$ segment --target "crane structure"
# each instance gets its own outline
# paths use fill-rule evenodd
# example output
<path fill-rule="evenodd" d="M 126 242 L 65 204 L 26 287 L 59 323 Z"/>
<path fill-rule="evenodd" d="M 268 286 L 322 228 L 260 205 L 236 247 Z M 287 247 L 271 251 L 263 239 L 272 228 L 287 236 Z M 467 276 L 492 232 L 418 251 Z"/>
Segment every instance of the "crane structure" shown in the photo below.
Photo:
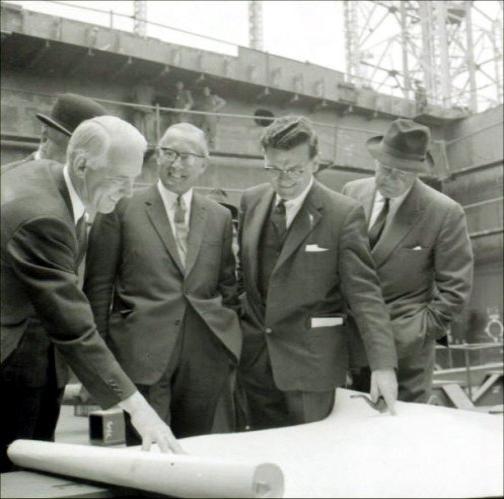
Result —
<path fill-rule="evenodd" d="M 503 102 L 503 1 L 414 1 L 404 0 L 382 1 L 345 1 L 343 5 L 346 49 L 346 68 L 349 81 L 359 86 L 366 86 L 376 90 L 408 98 L 425 99 L 424 105 L 432 104 L 448 108 L 460 108 L 474 113 L 499 104 Z"/>
<path fill-rule="evenodd" d="M 258 50 L 263 50 L 263 34 L 262 11 L 262 1 L 256 0 L 252 0 L 248 2 L 249 31 L 249 47 Z"/>
<path fill-rule="evenodd" d="M 147 0 L 134 0 L 134 14 L 133 18 L 134 22 L 133 31 L 137 36 L 146 37 L 147 33 Z"/>

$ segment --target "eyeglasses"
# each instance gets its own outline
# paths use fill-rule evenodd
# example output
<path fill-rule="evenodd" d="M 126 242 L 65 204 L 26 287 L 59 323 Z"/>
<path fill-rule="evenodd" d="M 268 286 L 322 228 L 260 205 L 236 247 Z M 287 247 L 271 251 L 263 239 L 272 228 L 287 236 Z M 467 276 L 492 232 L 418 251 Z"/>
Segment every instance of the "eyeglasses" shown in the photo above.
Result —
<path fill-rule="evenodd" d="M 192 153 L 184 152 L 182 153 L 167 147 L 158 147 L 157 150 L 158 150 L 159 158 L 165 161 L 170 165 L 175 163 L 179 158 L 182 165 L 187 166 L 192 166 L 194 163 L 194 158 L 205 158 L 205 156 Z"/>
<path fill-rule="evenodd" d="M 413 173 L 403 171 L 396 168 L 392 168 L 377 162 L 376 164 L 377 170 L 388 177 L 393 180 L 399 180 L 406 181 L 416 177 L 417 176 Z"/>
<path fill-rule="evenodd" d="M 293 167 L 285 170 L 278 168 L 274 166 L 270 166 L 266 165 L 264 169 L 267 173 L 276 178 L 281 177 L 279 176 L 284 175 L 290 179 L 295 180 L 301 177 L 305 170 L 304 168 L 298 167 Z"/>

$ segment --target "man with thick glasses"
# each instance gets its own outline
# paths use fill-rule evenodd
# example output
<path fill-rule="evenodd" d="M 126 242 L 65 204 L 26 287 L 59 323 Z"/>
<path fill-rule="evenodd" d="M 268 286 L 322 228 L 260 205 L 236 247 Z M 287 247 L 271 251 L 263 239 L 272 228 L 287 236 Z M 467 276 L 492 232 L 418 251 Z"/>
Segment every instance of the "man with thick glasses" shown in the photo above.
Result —
<path fill-rule="evenodd" d="M 392 413 L 397 392 L 395 373 L 396 357 L 391 327 L 370 253 L 363 210 L 356 202 L 324 187 L 314 179 L 318 161 L 318 138 L 309 120 L 303 117 L 290 116 L 276 119 L 266 130 L 261 141 L 265 156 L 265 169 L 271 181 L 245 191 L 242 198 L 240 221 L 240 246 L 241 280 L 245 292 L 242 324 L 244 343 L 239 377 L 247 398 L 249 423 L 253 429 L 277 427 L 316 421 L 324 418 L 332 411 L 336 387 L 344 384 L 349 363 L 347 319 L 350 314 L 359 324 L 373 371 L 371 393 L 374 403 L 382 396 Z"/>
<path fill-rule="evenodd" d="M 156 150 L 160 180 L 151 187 L 120 203 L 112 214 L 97 217 L 91 232 L 86 269 L 85 289 L 93 308 L 100 333 L 104 336 L 119 362 L 141 392 L 178 437 L 234 430 L 234 413 L 230 403 L 232 382 L 241 348 L 241 332 L 237 315 L 234 309 L 238 308 L 235 262 L 232 250 L 232 222 L 229 210 L 195 191 L 194 186 L 208 165 L 208 152 L 204 133 L 192 124 L 181 123 L 168 127 Z M 138 444 L 138 437 L 128 423 L 127 428 L 127 444 Z"/>
<path fill-rule="evenodd" d="M 463 210 L 459 204 L 431 188 L 417 178 L 419 174 L 431 172 L 433 162 L 429 152 L 430 132 L 427 127 L 406 119 L 398 119 L 391 124 L 384 136 L 374 137 L 367 142 L 367 147 L 376 164 L 376 177 L 349 182 L 342 192 L 362 202 L 368 222 L 369 241 L 383 290 L 384 297 L 390 311 L 398 356 L 399 400 L 426 403 L 430 397 L 435 357 L 435 341 L 446 335 L 450 323 L 463 308 L 469 297 L 472 283 L 472 251 Z M 369 369 L 363 367 L 355 371 L 353 388 L 367 390 L 369 385 Z M 360 351 L 356 343 L 355 352 Z"/>

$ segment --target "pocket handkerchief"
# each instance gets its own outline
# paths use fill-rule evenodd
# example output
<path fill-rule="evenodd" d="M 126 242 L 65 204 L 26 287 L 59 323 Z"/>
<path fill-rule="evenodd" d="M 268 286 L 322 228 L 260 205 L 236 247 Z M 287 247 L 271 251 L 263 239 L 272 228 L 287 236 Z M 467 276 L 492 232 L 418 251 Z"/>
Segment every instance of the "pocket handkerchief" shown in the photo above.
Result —
<path fill-rule="evenodd" d="M 412 248 L 413 251 L 418 251 L 423 249 L 422 246 L 418 245 Z"/>
<path fill-rule="evenodd" d="M 325 248 L 321 247 L 317 244 L 307 244 L 305 247 L 305 251 L 308 252 L 323 252 L 328 251 L 328 248 Z"/>
<path fill-rule="evenodd" d="M 343 318 L 341 317 L 314 317 L 312 318 L 311 319 L 311 328 L 325 327 L 329 327 L 341 325 L 343 324 Z"/>

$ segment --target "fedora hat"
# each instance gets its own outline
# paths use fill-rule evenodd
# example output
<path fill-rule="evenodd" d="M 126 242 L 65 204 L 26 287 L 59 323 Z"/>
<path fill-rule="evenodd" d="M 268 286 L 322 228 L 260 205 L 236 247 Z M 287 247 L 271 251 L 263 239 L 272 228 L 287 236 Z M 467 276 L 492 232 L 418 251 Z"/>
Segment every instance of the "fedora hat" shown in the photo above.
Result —
<path fill-rule="evenodd" d="M 68 93 L 58 95 L 55 103 L 52 108 L 49 116 L 40 112 L 36 114 L 37 118 L 42 122 L 68 136 L 70 136 L 80 123 L 88 119 L 95 117 L 109 114 L 105 108 L 91 99 L 80 95 Z"/>
<path fill-rule="evenodd" d="M 389 128 L 384 135 L 373 137 L 366 142 L 369 153 L 376 159 L 387 166 L 410 172 L 419 173 L 429 173 L 434 165 L 432 157 L 428 151 L 430 143 L 430 132 L 429 128 L 408 119 L 397 119 L 391 123 Z"/>

